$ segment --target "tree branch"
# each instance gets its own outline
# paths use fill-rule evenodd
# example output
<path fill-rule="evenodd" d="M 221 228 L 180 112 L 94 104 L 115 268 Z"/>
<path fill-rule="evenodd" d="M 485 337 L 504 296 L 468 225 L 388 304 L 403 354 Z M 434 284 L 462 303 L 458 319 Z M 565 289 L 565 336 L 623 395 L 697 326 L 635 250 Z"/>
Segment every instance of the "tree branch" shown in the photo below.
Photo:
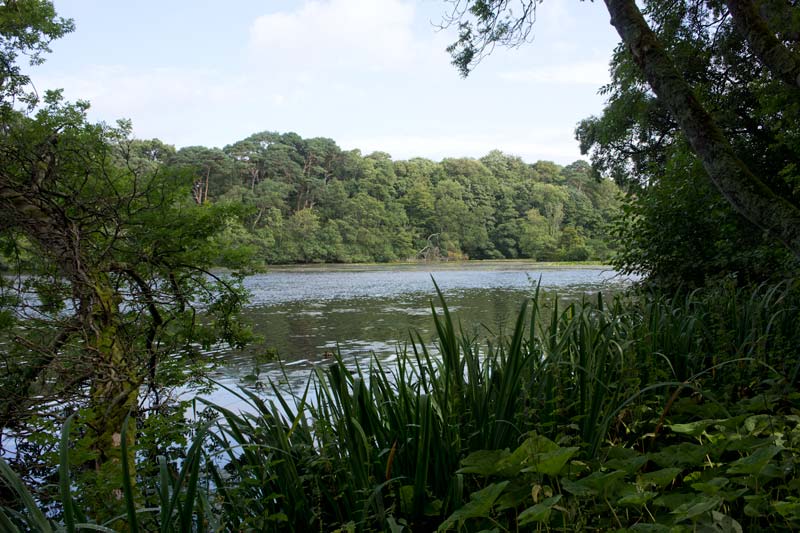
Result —
<path fill-rule="evenodd" d="M 752 0 L 726 0 L 726 4 L 729 10 L 737 30 L 743 35 L 758 58 L 771 72 L 774 76 L 787 84 L 796 88 L 800 88 L 800 56 L 782 44 L 773 32 L 771 32 L 766 22 L 759 14 Z"/>
<path fill-rule="evenodd" d="M 737 211 L 753 223 L 784 243 L 796 256 L 800 259 L 800 210 L 786 199 L 779 196 L 754 174 L 735 153 L 731 145 L 714 120 L 702 106 L 690 87 L 669 58 L 655 34 L 650 28 L 633 0 L 604 0 L 611 16 L 611 23 L 616 29 L 653 90 L 675 119 L 714 184 Z"/>

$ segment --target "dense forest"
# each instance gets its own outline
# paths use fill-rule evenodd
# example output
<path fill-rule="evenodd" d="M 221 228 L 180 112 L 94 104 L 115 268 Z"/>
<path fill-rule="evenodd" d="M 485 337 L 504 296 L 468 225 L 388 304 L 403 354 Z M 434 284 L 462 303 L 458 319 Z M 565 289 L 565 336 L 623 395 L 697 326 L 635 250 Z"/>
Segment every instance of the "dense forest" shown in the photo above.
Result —
<path fill-rule="evenodd" d="M 262 132 L 219 149 L 200 147 L 173 148 L 158 141 L 131 141 L 125 148 L 133 159 L 182 170 L 194 177 L 193 197 L 197 203 L 225 204 L 240 207 L 238 215 L 229 217 L 220 238 L 262 263 L 371 262 L 418 260 L 529 258 L 540 261 L 606 260 L 615 247 L 611 233 L 611 221 L 619 211 L 620 192 L 612 180 L 595 180 L 587 162 L 578 161 L 564 168 L 546 161 L 528 165 L 519 158 L 495 150 L 479 160 L 463 159 L 393 161 L 388 154 L 377 152 L 364 156 L 357 150 L 343 151 L 329 138 L 305 139 L 294 133 Z M 235 256 L 220 259 L 236 268 Z"/>

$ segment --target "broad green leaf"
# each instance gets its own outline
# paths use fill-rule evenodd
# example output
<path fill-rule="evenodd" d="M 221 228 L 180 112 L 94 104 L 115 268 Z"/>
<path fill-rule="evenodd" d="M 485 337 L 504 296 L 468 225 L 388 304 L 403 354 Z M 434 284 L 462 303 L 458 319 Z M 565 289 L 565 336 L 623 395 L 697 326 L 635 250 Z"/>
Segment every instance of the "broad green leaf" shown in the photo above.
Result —
<path fill-rule="evenodd" d="M 742 489 L 719 491 L 718 496 L 722 497 L 724 501 L 729 502 L 733 502 L 737 500 L 744 495 L 751 491 L 749 488 L 740 488 Z"/>
<path fill-rule="evenodd" d="M 518 525 L 521 526 L 534 522 L 545 522 L 549 519 L 553 506 L 561 500 L 562 496 L 561 494 L 548 498 L 537 504 L 524 510 L 518 517 Z"/>
<path fill-rule="evenodd" d="M 707 419 L 683 424 L 673 424 L 667 425 L 674 433 L 687 434 L 696 437 L 702 434 L 710 426 L 720 422 L 716 419 Z"/>
<path fill-rule="evenodd" d="M 653 500 L 653 504 L 672 510 L 676 509 L 685 504 L 691 504 L 697 500 L 697 494 L 671 492 L 661 495 Z"/>
<path fill-rule="evenodd" d="M 692 501 L 684 503 L 673 510 L 672 513 L 676 515 L 676 521 L 681 521 L 691 519 L 708 512 L 719 507 L 723 502 L 722 498 L 715 496 L 699 496 Z"/>
<path fill-rule="evenodd" d="M 646 473 L 639 476 L 639 481 L 641 484 L 652 485 L 662 488 L 675 481 L 676 477 L 682 472 L 682 468 L 672 467 L 670 468 L 666 468 L 651 472 Z"/>
<path fill-rule="evenodd" d="M 534 464 L 528 468 L 524 468 L 521 472 L 536 472 L 551 476 L 559 473 L 570 459 L 581 449 L 577 447 L 569 447 L 567 448 L 561 448 L 545 453 L 536 454 L 532 460 Z"/>
<path fill-rule="evenodd" d="M 617 470 L 609 472 L 595 472 L 577 482 L 578 483 L 592 488 L 601 494 L 607 494 L 608 492 L 617 482 L 625 477 L 625 472 L 620 470 Z"/>
<path fill-rule="evenodd" d="M 531 500 L 532 491 L 530 483 L 523 476 L 519 476 L 511 480 L 503 493 L 495 503 L 495 509 L 499 511 L 507 509 L 517 509 L 522 505 L 527 503 Z"/>
<path fill-rule="evenodd" d="M 658 492 L 648 491 L 638 491 L 621 497 L 617 501 L 617 505 L 627 505 L 640 506 L 645 504 L 657 496 L 658 496 Z"/>
<path fill-rule="evenodd" d="M 721 491 L 724 487 L 730 483 L 729 479 L 720 477 L 716 477 L 706 482 L 699 482 L 691 484 L 692 488 L 700 492 L 710 495 L 714 495 Z"/>
<path fill-rule="evenodd" d="M 648 460 L 646 456 L 640 455 L 635 456 L 623 459 L 616 459 L 605 462 L 603 467 L 616 470 L 624 470 L 627 474 L 632 474 L 636 472 L 646 464 Z"/>
<path fill-rule="evenodd" d="M 566 478 L 562 478 L 560 482 L 563 489 L 575 496 L 580 498 L 585 497 L 593 497 L 598 495 L 598 491 L 582 483 L 570 480 Z"/>
<path fill-rule="evenodd" d="M 500 461 L 508 458 L 511 454 L 508 450 L 480 450 L 470 454 L 460 462 L 462 467 L 456 472 L 462 474 L 476 474 L 484 476 L 488 476 L 495 475 L 503 466 Z"/>
<path fill-rule="evenodd" d="M 756 494 L 754 495 L 748 495 L 744 497 L 744 500 L 748 502 L 743 509 L 745 516 L 756 518 L 766 515 L 769 511 L 769 499 L 767 494 Z"/>
<path fill-rule="evenodd" d="M 712 511 L 712 517 L 717 531 L 724 533 L 743 533 L 742 526 L 732 517 L 716 511 Z"/>
<path fill-rule="evenodd" d="M 695 466 L 703 463 L 709 451 L 709 447 L 690 443 L 682 443 L 677 445 L 667 447 L 657 453 L 648 454 L 648 458 L 657 464 L 662 467 L 691 466 Z"/>
<path fill-rule="evenodd" d="M 350 521 L 342 526 L 342 527 L 333 531 L 333 533 L 355 533 L 356 531 L 356 524 L 352 521 Z"/>
<path fill-rule="evenodd" d="M 743 424 L 743 428 L 750 434 L 758 435 L 766 430 L 770 432 L 775 424 L 775 417 L 764 414 L 759 414 L 748 417 Z"/>
<path fill-rule="evenodd" d="M 402 519 L 403 524 L 397 522 L 394 517 L 390 516 L 386 519 L 390 529 L 390 533 L 402 533 L 405 529 L 405 521 Z"/>
<path fill-rule="evenodd" d="M 489 516 L 492 508 L 495 502 L 508 484 L 508 480 L 498 483 L 494 483 L 477 492 L 471 494 L 471 500 L 459 509 L 452 513 L 439 527 L 437 531 L 446 531 L 453 525 L 457 523 L 462 523 L 466 520 L 472 518 Z"/>
<path fill-rule="evenodd" d="M 781 451 L 781 448 L 774 446 L 766 446 L 756 450 L 751 454 L 738 460 L 733 462 L 726 472 L 729 474 L 747 474 L 752 475 L 761 473 L 773 457 Z"/>
<path fill-rule="evenodd" d="M 518 474 L 522 468 L 533 463 L 538 455 L 558 450 L 559 446 L 549 439 L 534 432 L 509 456 L 499 462 L 497 472 L 508 477 L 512 477 Z"/>
<path fill-rule="evenodd" d="M 800 501 L 796 500 L 794 501 L 781 501 L 773 502 L 772 505 L 780 515 L 789 520 L 800 520 Z"/>

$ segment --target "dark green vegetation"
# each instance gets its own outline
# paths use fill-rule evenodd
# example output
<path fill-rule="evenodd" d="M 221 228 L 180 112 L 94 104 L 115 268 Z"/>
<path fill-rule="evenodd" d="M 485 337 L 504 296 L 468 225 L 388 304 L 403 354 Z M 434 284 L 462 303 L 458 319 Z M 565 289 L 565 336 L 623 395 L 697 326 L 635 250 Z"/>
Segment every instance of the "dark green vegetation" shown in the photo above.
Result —
<path fill-rule="evenodd" d="M 412 260 L 530 258 L 541 261 L 607 259 L 614 248 L 609 223 L 619 211 L 620 192 L 611 180 L 595 180 L 587 163 L 579 161 L 564 168 L 549 162 L 528 163 L 495 150 L 479 160 L 463 159 L 392 161 L 387 153 L 374 153 L 364 157 L 358 150 L 343 151 L 329 138 L 302 139 L 298 134 L 262 132 L 218 150 L 192 146 L 176 151 L 158 141 L 137 142 L 135 149 L 150 154 L 167 168 L 181 168 L 195 175 L 194 201 L 202 204 L 231 205 L 244 209 L 243 214 L 227 219 L 221 238 L 252 253 L 257 266 L 265 264 L 328 262 L 382 262 Z"/>
<path fill-rule="evenodd" d="M 340 360 L 319 371 L 301 398 L 278 398 L 273 404 L 243 390 L 252 411 L 242 415 L 211 405 L 189 451 L 159 457 L 150 475 L 124 476 L 129 529 L 147 531 L 335 531 L 443 531 L 624 529 L 635 531 L 727 531 L 792 530 L 800 526 L 800 487 L 798 483 L 799 396 L 797 392 L 800 298 L 797 285 L 785 284 L 748 291 L 723 286 L 675 298 L 649 292 L 561 307 L 556 300 L 535 295 L 527 309 L 523 308 L 510 335 L 483 341 L 461 333 L 446 307 L 436 316 L 438 355 L 419 341 L 401 353 L 396 367 L 385 368 L 377 361 L 352 376 Z M 82 495 L 69 493 L 69 470 L 66 461 L 51 492 L 65 508 L 54 523 L 88 520 L 76 511 L 86 506 Z M 17 527 L 51 530 L 30 499 L 5 517 Z M 5 467 L 2 476 L 22 496 L 27 494 Z"/>
<path fill-rule="evenodd" d="M 794 530 L 800 528 L 798 351 L 800 224 L 797 193 L 799 14 L 795 5 L 777 0 L 644 1 L 646 20 L 632 0 L 605 0 L 623 42 L 613 60 L 608 108 L 577 129 L 596 171 L 610 175 L 630 193 L 617 227 L 624 246 L 616 260 L 621 269 L 645 273 L 653 286 L 607 301 L 599 298 L 565 307 L 536 294 L 509 335 L 465 335 L 446 309 L 434 318 L 439 337 L 434 347 L 417 338 L 390 369 L 375 363 L 352 374 L 341 360 L 318 372 L 301 398 L 277 396 L 273 403 L 242 391 L 253 411 L 241 415 L 210 404 L 197 424 L 184 422 L 185 404 L 158 401 L 162 387 L 182 381 L 187 363 L 204 364 L 197 349 L 221 341 L 236 345 L 247 335 L 233 316 L 244 300 L 235 283 L 210 276 L 205 265 L 258 263 L 530 256 L 538 259 L 603 257 L 615 188 L 607 181 L 591 181 L 586 165 L 527 164 L 497 152 L 478 160 L 392 162 L 386 155 L 340 151 L 331 140 L 264 133 L 219 150 L 192 148 L 175 152 L 158 141 L 130 141 L 125 124 L 115 129 L 86 122 L 84 104 L 66 105 L 55 92 L 38 100 L 16 62 L 23 55 L 37 62 L 50 41 L 73 28 L 41 0 L 0 2 L 0 244 L 12 276 L 2 278 L 2 430 L 63 426 L 58 455 L 26 469 L 54 435 L 32 435 L 18 450 L 16 472 L 0 460 L 2 530 L 254 531 L 309 530 L 469 531 L 572 530 L 695 531 Z M 462 38 L 451 48 L 465 73 L 486 47 L 526 38 L 537 2 L 521 1 L 529 10 L 513 14 L 509 0 L 456 0 Z M 143 384 L 154 401 L 140 403 Z"/>
<path fill-rule="evenodd" d="M 610 99 L 602 115 L 584 120 L 576 133 L 596 172 L 613 178 L 630 193 L 618 231 L 624 245 L 615 263 L 621 270 L 638 272 L 673 287 L 702 285 L 708 277 L 734 275 L 744 282 L 795 275 L 800 251 L 800 206 L 797 163 L 800 159 L 797 67 L 800 63 L 800 21 L 795 3 L 782 0 L 649 0 L 641 2 L 644 19 L 634 0 L 605 0 L 612 22 L 622 39 L 611 61 L 611 83 L 600 90 Z M 521 45 L 535 30 L 536 2 L 528 0 L 454 0 L 453 23 L 460 27 L 460 39 L 450 48 L 455 62 L 465 76 L 494 45 Z"/>
<path fill-rule="evenodd" d="M 85 116 L 87 103 L 65 104 L 57 92 L 47 92 L 40 101 L 15 63 L 16 55 L 31 56 L 35 62 L 50 40 L 72 29 L 71 23 L 57 18 L 49 2 L 28 1 L 0 3 L 0 28 L 3 37 L 0 55 L 0 243 L 5 271 L 0 280 L 0 338 L 3 370 L 0 374 L 0 426 L 23 435 L 30 431 L 35 436 L 54 416 L 58 421 L 65 411 L 80 410 L 83 438 L 79 448 L 82 463 L 95 469 L 81 487 L 97 510 L 106 506 L 121 459 L 123 422 L 131 411 L 139 409 L 141 392 L 146 385 L 157 408 L 160 388 L 182 379 L 200 347 L 223 341 L 237 346 L 248 334 L 232 317 L 245 301 L 235 281 L 216 278 L 206 270 L 221 253 L 212 237 L 234 212 L 224 206 L 196 206 L 189 196 L 192 177 L 154 166 L 137 152 L 125 123 L 116 128 L 89 123 Z"/>
<path fill-rule="evenodd" d="M 630 52 L 621 46 L 613 58 L 613 82 L 605 88 L 611 100 L 602 117 L 585 120 L 577 130 L 584 150 L 590 152 L 594 167 L 636 192 L 625 211 L 620 234 L 627 244 L 616 263 L 626 269 L 643 271 L 671 285 L 682 284 L 701 285 L 706 278 L 734 272 L 743 282 L 790 275 L 796 272 L 797 248 L 780 246 L 781 237 L 769 236 L 771 223 L 751 223 L 748 211 L 725 198 L 731 195 L 709 178 L 708 161 L 694 155 L 693 141 L 668 104 L 650 94 Z M 754 46 L 737 31 L 738 19 L 724 15 L 728 8 L 723 2 L 679 3 L 667 10 L 659 1 L 645 6 L 652 25 L 676 67 L 693 88 L 693 94 L 712 116 L 717 127 L 726 137 L 738 160 L 776 195 L 757 209 L 775 214 L 784 202 L 796 209 L 800 202 L 797 166 L 800 149 L 797 85 L 787 85 L 759 60 Z M 762 11 L 773 15 L 768 22 L 797 55 L 798 16 L 784 2 L 760 2 Z M 739 194 L 741 203 L 751 202 Z M 736 1 L 727 5 L 750 4 Z"/>

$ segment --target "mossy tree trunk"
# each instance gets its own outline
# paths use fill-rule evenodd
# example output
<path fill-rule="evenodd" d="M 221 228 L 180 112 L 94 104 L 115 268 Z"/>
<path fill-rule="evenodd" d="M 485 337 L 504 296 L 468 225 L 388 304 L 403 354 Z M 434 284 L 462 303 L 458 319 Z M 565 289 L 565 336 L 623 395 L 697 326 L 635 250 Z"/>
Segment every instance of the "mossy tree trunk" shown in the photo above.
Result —
<path fill-rule="evenodd" d="M 27 372 L 19 386 L 27 391 L 31 383 L 47 373 L 48 365 L 58 363 L 63 336 L 75 338 L 81 347 L 76 367 L 90 370 L 84 383 L 89 387 L 85 421 L 88 430 L 81 445 L 94 457 L 90 464 L 84 465 L 94 473 L 83 478 L 91 480 L 82 489 L 85 500 L 95 511 L 93 515 L 104 520 L 124 513 L 121 485 L 121 434 L 126 418 L 132 413 L 127 431 L 129 463 L 133 469 L 136 431 L 135 417 L 142 377 L 136 363 L 135 350 L 122 333 L 120 303 L 122 298 L 110 275 L 112 268 L 94 259 L 86 248 L 85 232 L 78 222 L 70 220 L 66 208 L 49 203 L 33 194 L 7 187 L 0 175 L 0 205 L 6 210 L 2 218 L 14 219 L 27 237 L 50 255 L 60 277 L 72 287 L 71 298 L 75 307 L 74 327 L 57 334 L 52 350 L 33 371 Z"/>
<path fill-rule="evenodd" d="M 135 363 L 120 331 L 119 296 L 111 285 L 108 274 L 102 272 L 93 275 L 92 305 L 87 352 L 95 369 L 90 385 L 87 422 L 88 429 L 88 446 L 94 457 L 95 474 L 87 497 L 98 518 L 111 518 L 123 512 L 121 481 L 121 463 L 123 426 L 128 423 L 125 433 L 128 446 L 128 463 L 132 469 L 135 464 L 135 453 L 136 417 L 141 379 Z M 135 481 L 135 473 L 131 472 L 131 479 Z"/>

